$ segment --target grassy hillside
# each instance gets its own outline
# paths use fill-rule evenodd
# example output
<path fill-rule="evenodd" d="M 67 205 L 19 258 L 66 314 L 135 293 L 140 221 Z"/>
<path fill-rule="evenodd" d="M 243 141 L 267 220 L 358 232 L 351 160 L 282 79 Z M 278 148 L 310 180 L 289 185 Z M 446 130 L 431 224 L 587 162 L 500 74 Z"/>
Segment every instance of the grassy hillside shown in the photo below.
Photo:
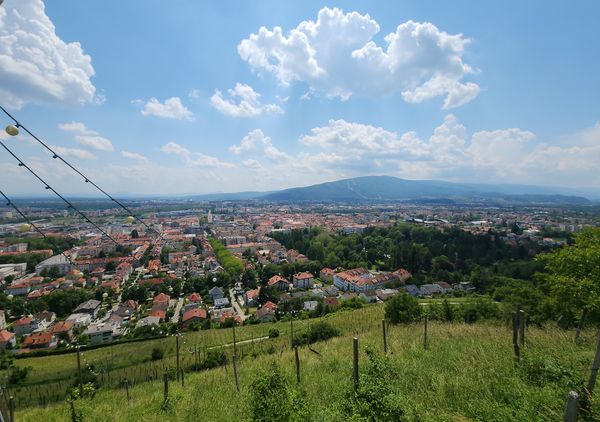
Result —
<path fill-rule="evenodd" d="M 510 331 L 505 327 L 491 324 L 474 325 L 430 323 L 430 347 L 424 351 L 421 325 L 389 327 L 389 351 L 384 370 L 394 374 L 385 385 L 385 392 L 394 392 L 392 398 L 408 420 L 455 421 L 475 420 L 496 421 L 561 420 L 567 391 L 578 387 L 587 379 L 594 353 L 595 332 L 585 332 L 579 346 L 573 342 L 573 333 L 552 329 L 542 330 L 531 327 L 528 331 L 528 344 L 521 363 L 515 364 L 512 352 Z M 82 413 L 84 420 L 104 421 L 121 420 L 135 421 L 184 420 L 246 420 L 252 405 L 250 389 L 256 377 L 274 362 L 281 368 L 295 394 L 302 398 L 312 420 L 344 420 L 349 418 L 348 411 L 353 402 L 352 385 L 352 336 L 356 333 L 360 342 L 361 381 L 368 383 L 368 374 L 373 374 L 373 365 L 367 365 L 366 347 L 383 356 L 380 322 L 383 312 L 382 306 L 372 306 L 358 311 L 333 314 L 328 320 L 342 331 L 342 336 L 312 345 L 313 352 L 306 347 L 300 348 L 301 386 L 295 387 L 295 371 L 293 351 L 289 348 L 289 337 L 284 334 L 290 323 L 276 323 L 283 336 L 242 347 L 244 356 L 238 365 L 241 393 L 236 392 L 231 365 L 207 371 L 185 374 L 185 388 L 175 382 L 170 382 L 170 403 L 167 410 L 162 410 L 163 384 L 159 381 L 142 383 L 130 388 L 131 399 L 127 401 L 124 389 L 101 389 L 94 399 L 75 400 L 76 410 Z M 70 406 L 64 402 L 43 408 L 34 407 L 16 412 L 17 420 L 70 421 Z M 269 329 L 271 325 L 238 328 L 238 338 L 246 338 L 251 331 Z M 200 338 L 220 331 L 193 333 Z M 142 350 L 138 345 L 140 354 L 146 354 L 146 345 Z"/>

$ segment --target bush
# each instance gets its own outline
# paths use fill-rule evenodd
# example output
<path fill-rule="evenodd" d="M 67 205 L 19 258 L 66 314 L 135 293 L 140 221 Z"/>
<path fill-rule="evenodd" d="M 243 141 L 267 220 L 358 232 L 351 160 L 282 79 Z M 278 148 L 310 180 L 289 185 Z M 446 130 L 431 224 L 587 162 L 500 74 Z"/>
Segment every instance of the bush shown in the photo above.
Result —
<path fill-rule="evenodd" d="M 26 379 L 30 369 L 29 367 L 20 367 L 14 366 L 9 370 L 8 381 L 8 385 L 17 385 L 22 383 Z"/>
<path fill-rule="evenodd" d="M 303 394 L 290 386 L 289 382 L 282 373 L 277 364 L 273 363 L 268 369 L 258 375 L 251 383 L 248 400 L 249 408 L 249 412 L 248 419 L 252 421 L 263 421 L 276 422 L 299 421 L 311 420 L 309 408 Z"/>
<path fill-rule="evenodd" d="M 271 338 L 275 338 L 279 337 L 279 330 L 276 328 L 271 328 L 268 333 L 268 337 Z"/>
<path fill-rule="evenodd" d="M 339 330 L 326 322 L 318 322 L 312 325 L 311 325 L 308 331 L 297 335 L 294 339 L 294 345 L 298 346 L 307 344 L 311 344 L 316 342 L 326 340 L 333 337 L 339 336 L 340 334 Z"/>
<path fill-rule="evenodd" d="M 501 313 L 498 304 L 488 299 L 480 298 L 473 298 L 475 299 L 470 299 L 466 302 L 462 303 L 458 308 L 458 312 L 466 323 L 472 323 L 486 319 L 497 319 L 501 317 Z"/>
<path fill-rule="evenodd" d="M 385 305 L 385 316 L 392 324 L 403 323 L 409 323 L 414 322 L 420 319 L 422 311 L 421 307 L 415 298 L 405 293 L 399 293 L 387 301 Z"/>
<path fill-rule="evenodd" d="M 407 420 L 404 409 L 405 405 L 402 401 L 398 386 L 397 380 L 401 377 L 401 373 L 390 358 L 386 356 L 378 356 L 367 348 L 368 359 L 364 367 L 364 371 L 361 371 L 359 386 L 355 391 L 354 387 L 349 393 L 350 399 L 348 405 L 343 407 L 350 418 L 369 421 L 398 421 Z"/>
<path fill-rule="evenodd" d="M 152 349 L 151 356 L 151 360 L 154 361 L 160 360 L 163 359 L 164 355 L 164 351 L 160 348 L 156 347 Z"/>

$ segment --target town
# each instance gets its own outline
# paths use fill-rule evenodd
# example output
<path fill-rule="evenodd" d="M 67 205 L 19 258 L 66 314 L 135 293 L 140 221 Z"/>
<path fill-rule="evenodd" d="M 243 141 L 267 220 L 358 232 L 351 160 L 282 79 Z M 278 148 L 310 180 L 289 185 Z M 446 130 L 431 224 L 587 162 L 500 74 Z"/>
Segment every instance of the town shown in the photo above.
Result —
<path fill-rule="evenodd" d="M 29 206 L 28 213 L 35 215 L 36 225 L 44 231 L 46 240 L 6 209 L 0 227 L 0 277 L 3 281 L 0 305 L 0 347 L 18 354 L 163 336 L 181 331 L 206 329 L 267 322 L 288 318 L 310 318 L 347 308 L 385 301 L 401 291 L 420 298 L 443 296 L 456 297 L 477 293 L 477 282 L 449 277 L 441 269 L 432 277 L 413 276 L 414 266 L 407 269 L 404 261 L 374 266 L 368 259 L 363 266 L 347 267 L 316 252 L 300 251 L 280 242 L 286 235 L 317 230 L 336 236 L 350 236 L 401 224 L 438 231 L 454 229 L 476 236 L 495 234 L 500 242 L 514 249 L 522 248 L 526 257 L 536 248 L 550 248 L 570 242 L 570 234 L 595 224 L 593 210 L 543 207 L 505 208 L 429 206 L 409 204 L 323 204 L 301 205 L 235 201 L 186 203 L 166 201 L 153 204 L 154 212 L 142 203 L 135 209 L 144 214 L 139 218 L 125 216 L 111 208 L 88 211 L 110 236 L 99 235 L 87 222 L 78 222 L 75 217 L 46 204 Z M 452 263 L 434 262 L 441 268 Z"/>

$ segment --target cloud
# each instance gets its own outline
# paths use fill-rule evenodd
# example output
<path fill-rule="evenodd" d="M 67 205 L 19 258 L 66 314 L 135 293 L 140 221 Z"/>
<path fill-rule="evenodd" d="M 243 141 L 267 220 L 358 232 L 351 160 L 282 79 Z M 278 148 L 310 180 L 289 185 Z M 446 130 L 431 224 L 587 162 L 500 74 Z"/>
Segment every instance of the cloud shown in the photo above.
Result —
<path fill-rule="evenodd" d="M 289 159 L 289 155 L 276 148 L 272 143 L 271 138 L 267 136 L 259 129 L 255 129 L 247 134 L 241 141 L 239 145 L 231 145 L 228 150 L 237 155 L 243 154 L 254 153 L 268 158 L 271 160 Z"/>
<path fill-rule="evenodd" d="M 376 97 L 398 92 L 407 102 L 418 103 L 440 96 L 445 96 L 443 108 L 448 109 L 461 106 L 474 99 L 479 94 L 479 86 L 472 82 L 464 82 L 464 77 L 477 72 L 463 61 L 463 55 L 469 40 L 461 34 L 452 35 L 439 30 L 433 23 L 408 21 L 399 25 L 396 30 L 384 37 L 385 46 L 377 45 L 373 39 L 380 30 L 378 23 L 367 14 L 363 15 L 356 12 L 346 13 L 336 8 L 332 9 L 325 7 L 319 11 L 316 21 L 308 20 L 302 22 L 285 35 L 282 28 L 276 26 L 271 30 L 263 27 L 239 43 L 238 52 L 241 58 L 247 62 L 253 71 L 273 74 L 281 85 L 287 86 L 297 81 L 306 82 L 313 93 L 319 92 L 345 100 L 354 95 Z"/>
<path fill-rule="evenodd" d="M 200 90 L 194 88 L 189 91 L 188 96 L 191 99 L 199 99 L 200 97 Z"/>
<path fill-rule="evenodd" d="M 234 117 L 255 117 L 265 113 L 282 114 L 283 110 L 279 105 L 273 104 L 262 104 L 259 99 L 260 95 L 251 86 L 243 84 L 237 83 L 234 88 L 228 90 L 230 99 L 223 98 L 221 91 L 217 90 L 211 98 L 211 105 L 216 109 L 222 113 Z M 239 102 L 234 102 L 239 99 Z"/>
<path fill-rule="evenodd" d="M 8 108 L 19 109 L 28 104 L 69 104 L 80 105 L 95 101 L 96 89 L 90 79 L 95 74 L 90 55 L 85 54 L 79 42 L 67 43 L 57 36 L 54 25 L 46 14 L 43 0 L 6 0 L 0 9 L 0 79 L 2 83 L 0 90 L 0 101 Z"/>
<path fill-rule="evenodd" d="M 70 148 L 58 146 L 50 146 L 54 151 L 60 155 L 66 157 L 72 157 L 89 160 L 96 159 L 96 156 L 90 152 L 85 150 L 74 148 Z"/>
<path fill-rule="evenodd" d="M 174 97 L 166 99 L 164 103 L 160 103 L 157 99 L 153 97 L 149 101 L 145 103 L 141 100 L 134 100 L 133 103 L 138 104 L 143 104 L 141 115 L 148 116 L 150 115 L 158 117 L 179 120 L 194 121 L 194 114 L 186 108 L 182 103 L 180 97 Z"/>
<path fill-rule="evenodd" d="M 113 152 L 114 148 L 110 140 L 102 136 L 97 132 L 89 129 L 84 123 L 73 121 L 66 123 L 62 123 L 58 125 L 58 129 L 68 132 L 75 133 L 74 138 L 77 143 L 86 147 L 102 151 Z"/>
<path fill-rule="evenodd" d="M 174 142 L 169 142 L 160 148 L 160 151 L 169 154 L 180 156 L 187 166 L 196 167 L 229 168 L 235 167 L 232 163 L 224 162 L 215 157 L 207 155 L 197 152 L 193 152 L 182 146 Z"/>
<path fill-rule="evenodd" d="M 121 151 L 121 155 L 125 158 L 137 161 L 144 162 L 149 162 L 148 158 L 143 155 L 138 153 L 125 151 Z"/>

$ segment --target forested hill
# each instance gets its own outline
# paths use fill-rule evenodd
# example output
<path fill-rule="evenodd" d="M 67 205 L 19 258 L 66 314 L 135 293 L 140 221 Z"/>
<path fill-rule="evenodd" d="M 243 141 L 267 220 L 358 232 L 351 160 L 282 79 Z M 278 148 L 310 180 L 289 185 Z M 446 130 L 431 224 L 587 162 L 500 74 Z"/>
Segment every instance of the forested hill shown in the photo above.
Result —
<path fill-rule="evenodd" d="M 476 201 L 498 203 L 522 203 L 577 204 L 582 205 L 591 203 L 587 198 L 566 194 L 563 190 L 544 187 L 513 185 L 490 185 L 464 184 L 430 180 L 407 180 L 389 176 L 368 176 L 341 180 L 304 187 L 292 188 L 264 195 L 260 199 L 279 201 L 365 201 L 398 200 L 447 199 L 461 201 Z"/>

